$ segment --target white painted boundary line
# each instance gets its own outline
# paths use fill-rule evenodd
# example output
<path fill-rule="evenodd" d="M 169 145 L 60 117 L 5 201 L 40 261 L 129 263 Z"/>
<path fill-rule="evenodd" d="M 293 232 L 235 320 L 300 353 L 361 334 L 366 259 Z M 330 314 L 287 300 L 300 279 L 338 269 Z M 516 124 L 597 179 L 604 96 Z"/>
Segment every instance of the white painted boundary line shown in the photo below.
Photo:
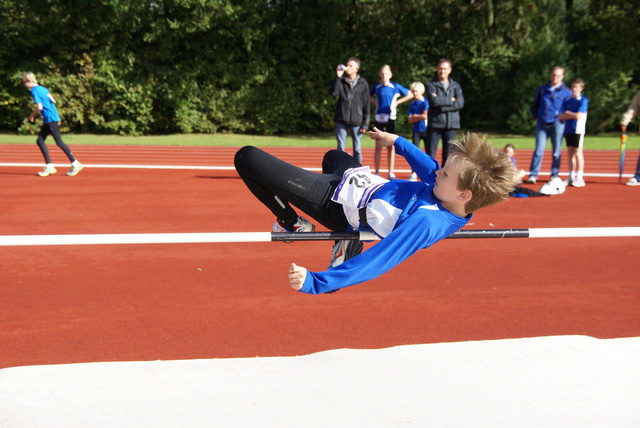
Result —
<path fill-rule="evenodd" d="M 599 228 L 539 228 L 529 229 L 529 238 L 568 238 L 591 237 L 636 237 L 640 236 L 640 227 L 603 227 Z"/>
<path fill-rule="evenodd" d="M 337 238 L 330 232 L 322 232 L 295 234 L 263 232 L 231 232 L 229 233 L 170 233 L 148 234 L 88 234 L 66 235 L 10 235 L 0 236 L 0 246 L 39 246 L 62 245 L 95 245 L 118 244 L 175 244 L 198 243 L 238 243 L 284 241 L 288 235 L 295 241 L 311 240 L 328 240 Z M 604 227 L 602 228 L 551 228 L 500 230 L 464 230 L 456 233 L 450 238 L 464 238 L 469 235 L 467 239 L 474 238 L 584 238 L 603 237 L 640 237 L 640 227 Z M 344 233 L 346 239 L 360 239 L 366 241 L 371 241 L 379 239 L 372 233 L 368 232 Z M 305 236 L 309 234 L 310 238 L 306 240 Z"/>
<path fill-rule="evenodd" d="M 147 169 L 170 170 L 210 170 L 229 171 L 236 169 L 232 166 L 198 166 L 176 165 L 148 165 L 126 164 L 82 164 L 86 168 L 117 169 Z M 43 163 L 0 163 L 0 167 L 25 167 L 42 168 Z M 617 178 L 619 173 L 591 173 L 585 172 L 584 175 L 588 177 L 610 177 Z M 69 167 L 69 164 L 53 164 L 57 168 L 62 168 Z M 321 168 L 315 167 L 310 167 L 306 170 L 321 172 Z M 407 169 L 399 169 L 395 172 L 406 173 L 412 172 Z M 551 172 L 540 172 L 538 176 L 549 176 Z M 632 173 L 622 174 L 622 177 L 634 177 Z M 568 175 L 561 172 L 561 176 Z M 384 168 L 382 171 L 386 171 Z"/>
<path fill-rule="evenodd" d="M 0 246 L 31 246 L 54 245 L 94 245 L 117 244 L 174 244 L 197 243 L 212 243 L 271 242 L 271 232 L 243 232 L 241 233 L 171 233 L 149 234 L 111 234 L 45 235 L 26 235 L 0 236 Z"/>
<path fill-rule="evenodd" d="M 82 164 L 86 168 L 118 169 L 147 169 L 170 170 L 210 170 L 235 171 L 235 166 L 197 166 L 175 165 L 156 165 L 116 164 Z M 25 167 L 42 168 L 43 164 L 7 163 L 0 163 L 0 167 Z M 69 164 L 53 164 L 57 168 L 62 168 L 69 167 Z M 321 168 L 304 168 L 311 171 L 321 171 Z M 615 178 L 619 175 L 615 174 Z"/>

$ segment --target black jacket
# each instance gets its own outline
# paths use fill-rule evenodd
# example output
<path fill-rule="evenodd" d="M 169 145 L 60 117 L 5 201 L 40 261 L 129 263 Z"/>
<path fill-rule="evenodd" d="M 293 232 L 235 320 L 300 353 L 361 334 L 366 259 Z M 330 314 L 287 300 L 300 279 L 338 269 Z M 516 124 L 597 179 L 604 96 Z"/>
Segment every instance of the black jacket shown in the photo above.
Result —
<path fill-rule="evenodd" d="M 368 128 L 370 117 L 370 103 L 369 86 L 367 82 L 363 77 L 358 75 L 353 86 L 351 84 L 349 79 L 344 74 L 341 78 L 335 77 L 328 92 L 333 96 L 339 96 L 334 117 L 334 121 L 343 123 L 350 126 L 358 126 L 362 128 Z"/>
<path fill-rule="evenodd" d="M 459 129 L 461 126 L 459 111 L 464 107 L 464 99 L 461 86 L 455 81 L 449 78 L 449 86 L 446 92 L 440 82 L 436 79 L 427 83 L 426 92 L 426 96 L 430 105 L 428 113 L 428 127 L 436 129 Z M 451 101 L 452 97 L 456 99 L 455 103 Z"/>

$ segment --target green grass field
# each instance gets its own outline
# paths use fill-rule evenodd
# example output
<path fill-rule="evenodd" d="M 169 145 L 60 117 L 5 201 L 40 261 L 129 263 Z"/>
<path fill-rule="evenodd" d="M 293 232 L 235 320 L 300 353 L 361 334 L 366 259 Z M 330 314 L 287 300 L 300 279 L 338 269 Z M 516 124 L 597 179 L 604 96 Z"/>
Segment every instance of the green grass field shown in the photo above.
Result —
<path fill-rule="evenodd" d="M 63 138 L 67 143 L 77 145 L 85 144 L 94 145 L 186 146 L 225 146 L 236 147 L 246 145 L 252 145 L 264 147 L 333 147 L 335 143 L 334 135 L 312 136 L 262 136 L 231 134 L 181 134 L 157 136 L 148 136 L 136 137 L 109 135 L 77 134 L 63 134 Z M 508 143 L 512 143 L 518 149 L 532 149 L 534 145 L 534 136 L 487 134 L 480 134 L 492 141 L 497 147 L 501 148 Z M 587 136 L 585 140 L 585 149 L 614 150 L 619 148 L 619 134 L 608 134 L 607 135 Z M 35 143 L 36 135 L 0 134 L 0 144 L 24 144 Z M 636 134 L 629 135 L 628 148 L 636 148 L 640 139 Z M 363 146 L 372 147 L 374 142 L 365 136 L 363 140 Z"/>

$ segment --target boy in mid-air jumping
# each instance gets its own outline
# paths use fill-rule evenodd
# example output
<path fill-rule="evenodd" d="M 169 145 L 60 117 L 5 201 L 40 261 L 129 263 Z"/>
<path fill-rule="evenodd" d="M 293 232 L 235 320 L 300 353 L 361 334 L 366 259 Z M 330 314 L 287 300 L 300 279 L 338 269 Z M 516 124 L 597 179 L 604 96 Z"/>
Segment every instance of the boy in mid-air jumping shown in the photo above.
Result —
<path fill-rule="evenodd" d="M 297 214 L 290 204 L 295 206 L 332 231 L 374 231 L 382 240 L 362 254 L 362 241 L 344 240 L 335 242 L 328 271 L 314 272 L 292 263 L 288 275 L 292 288 L 311 294 L 326 293 L 373 279 L 394 267 L 419 250 L 428 247 L 461 229 L 470 219 L 474 211 L 507 199 L 510 192 L 518 182 L 517 175 L 508 158 L 502 154 L 490 143 L 473 134 L 467 135 L 452 145 L 450 155 L 443 168 L 432 158 L 404 138 L 374 128 L 369 136 L 384 147 L 393 145 L 397 153 L 406 159 L 422 181 L 387 180 L 373 174 L 345 152 L 333 150 L 324 155 L 321 174 L 302 169 L 280 160 L 257 148 L 248 146 L 239 150 L 235 157 L 236 169 L 251 192 L 272 211 L 277 220 L 273 227 L 274 232 L 309 232 L 314 230 L 313 224 Z"/>

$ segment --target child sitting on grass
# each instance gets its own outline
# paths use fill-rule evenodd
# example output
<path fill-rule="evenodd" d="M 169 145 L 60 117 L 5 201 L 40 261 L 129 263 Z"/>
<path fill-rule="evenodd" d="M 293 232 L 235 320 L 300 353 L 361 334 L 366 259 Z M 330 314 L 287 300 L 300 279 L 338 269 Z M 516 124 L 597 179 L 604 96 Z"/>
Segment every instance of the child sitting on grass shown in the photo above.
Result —
<path fill-rule="evenodd" d="M 329 151 L 323 159 L 322 174 L 311 172 L 284 162 L 255 147 L 244 147 L 237 152 L 235 159 L 236 169 L 251 192 L 270 209 L 277 219 L 272 231 L 309 232 L 315 228 L 308 220 L 298 216 L 291 203 L 329 229 L 335 231 L 367 230 L 375 232 L 382 240 L 363 253 L 362 241 L 342 240 L 335 242 L 328 270 L 315 273 L 293 263 L 289 269 L 289 282 L 294 289 L 311 294 L 326 293 L 373 279 L 394 267 L 419 250 L 428 247 L 458 231 L 469 221 L 476 210 L 508 199 L 508 195 L 518 182 L 517 175 L 508 158 L 503 155 L 490 143 L 481 139 L 475 134 L 469 134 L 453 144 L 451 154 L 442 169 L 437 162 L 406 139 L 374 128 L 369 136 L 384 147 L 394 146 L 397 152 L 406 159 L 422 181 L 387 180 L 373 174 L 347 154 L 336 150 Z"/>

